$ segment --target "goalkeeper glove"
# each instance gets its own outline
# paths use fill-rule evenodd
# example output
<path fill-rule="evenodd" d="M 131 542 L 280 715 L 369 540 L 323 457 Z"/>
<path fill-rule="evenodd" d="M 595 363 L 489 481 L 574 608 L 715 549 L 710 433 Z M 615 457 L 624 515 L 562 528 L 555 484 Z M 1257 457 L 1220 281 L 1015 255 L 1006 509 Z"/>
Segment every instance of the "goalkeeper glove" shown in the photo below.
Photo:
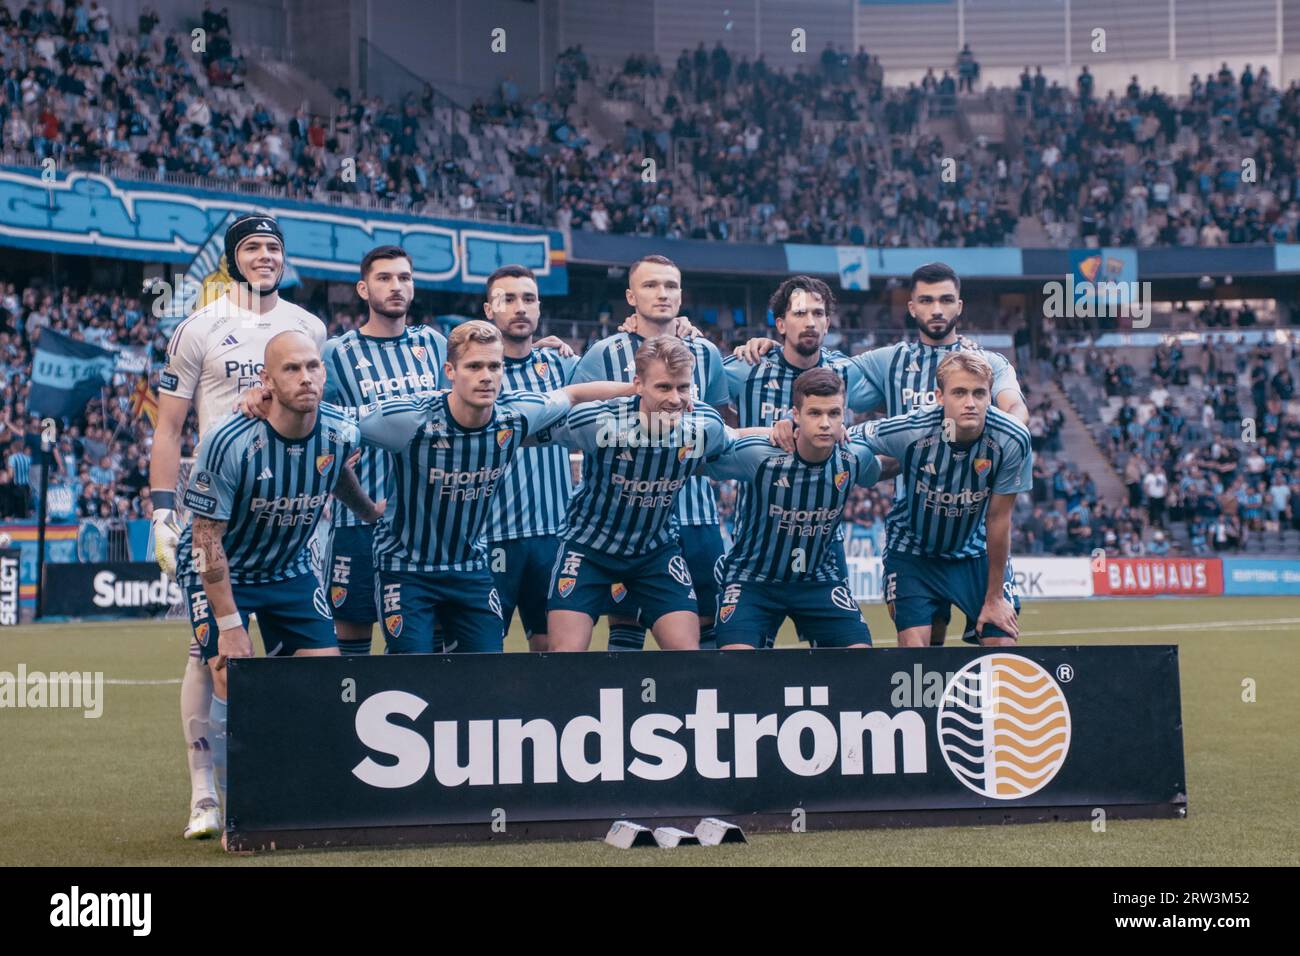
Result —
<path fill-rule="evenodd" d="M 175 579 L 176 575 L 177 551 L 180 534 L 180 529 L 173 510 L 168 508 L 154 508 L 151 524 L 154 541 L 154 553 L 159 566 L 168 577 Z"/>

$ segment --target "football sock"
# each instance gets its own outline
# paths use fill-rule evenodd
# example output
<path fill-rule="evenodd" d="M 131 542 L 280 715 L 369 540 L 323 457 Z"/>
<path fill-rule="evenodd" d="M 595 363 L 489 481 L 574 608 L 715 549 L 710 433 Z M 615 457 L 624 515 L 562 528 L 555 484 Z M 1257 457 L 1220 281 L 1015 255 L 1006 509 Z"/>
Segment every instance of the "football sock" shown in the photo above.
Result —
<path fill-rule="evenodd" d="M 646 631 L 643 625 L 638 623 L 630 624 L 615 624 L 611 623 L 609 629 L 609 637 L 608 646 L 610 650 L 638 651 L 643 650 L 646 636 Z"/>
<path fill-rule="evenodd" d="M 368 656 L 371 652 L 371 639 L 368 637 L 364 639 L 348 640 L 339 639 L 338 643 L 341 655 L 346 656 Z"/>
<path fill-rule="evenodd" d="M 223 794 L 226 790 L 227 748 L 227 737 L 226 733 L 227 721 L 227 701 L 213 695 L 211 705 L 209 721 L 212 762 L 218 784 Z"/>
<path fill-rule="evenodd" d="M 199 659 L 197 645 L 192 645 L 190 657 L 187 662 L 181 685 L 181 706 L 182 726 L 187 748 L 187 757 L 191 780 L 191 808 L 204 799 L 216 799 L 211 751 L 208 736 L 212 679 L 208 667 Z"/>
<path fill-rule="evenodd" d="M 715 626 L 712 622 L 706 625 L 702 624 L 700 634 L 700 649 L 705 650 L 717 649 L 715 630 Z"/>

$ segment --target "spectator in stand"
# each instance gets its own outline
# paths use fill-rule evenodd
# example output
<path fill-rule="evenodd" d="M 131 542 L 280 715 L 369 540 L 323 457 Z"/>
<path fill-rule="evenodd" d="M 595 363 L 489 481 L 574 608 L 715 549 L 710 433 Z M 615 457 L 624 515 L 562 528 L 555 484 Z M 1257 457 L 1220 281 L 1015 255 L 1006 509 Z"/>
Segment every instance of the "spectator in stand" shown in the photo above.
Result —
<path fill-rule="evenodd" d="M 1168 480 L 1162 467 L 1156 466 L 1150 468 L 1143 478 L 1143 488 L 1146 498 L 1146 504 L 1151 524 L 1164 528 L 1164 512 L 1165 500 L 1168 489 Z"/>
<path fill-rule="evenodd" d="M 968 44 L 965 44 L 959 54 L 956 63 L 959 78 L 958 85 L 958 92 L 971 93 L 980 71 L 979 66 Z"/>

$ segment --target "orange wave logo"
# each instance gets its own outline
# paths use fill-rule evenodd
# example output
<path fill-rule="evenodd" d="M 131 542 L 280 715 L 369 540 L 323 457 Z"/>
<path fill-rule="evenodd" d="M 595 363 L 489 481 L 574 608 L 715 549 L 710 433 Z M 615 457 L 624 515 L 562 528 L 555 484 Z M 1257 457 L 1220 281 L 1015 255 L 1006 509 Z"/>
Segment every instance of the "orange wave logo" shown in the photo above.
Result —
<path fill-rule="evenodd" d="M 1068 756 L 1071 734 L 1071 721 L 1067 699 L 1053 676 L 1035 662 L 1016 654 L 998 653 L 976 659 L 953 675 L 945 690 L 940 706 L 937 724 L 940 748 L 948 767 L 965 786 L 986 797 L 1005 800 L 1021 799 L 1042 789 L 1054 778 Z"/>

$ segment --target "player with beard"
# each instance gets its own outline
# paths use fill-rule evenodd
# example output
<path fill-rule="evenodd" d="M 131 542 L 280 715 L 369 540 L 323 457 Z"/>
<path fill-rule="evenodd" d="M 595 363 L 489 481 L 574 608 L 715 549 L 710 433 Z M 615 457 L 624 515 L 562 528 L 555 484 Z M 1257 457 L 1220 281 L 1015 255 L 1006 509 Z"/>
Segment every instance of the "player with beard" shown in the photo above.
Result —
<path fill-rule="evenodd" d="M 170 576 L 176 576 L 180 532 L 174 515 L 182 430 L 191 404 L 197 412 L 200 441 L 232 409 L 239 394 L 260 388 L 266 343 L 283 331 L 302 331 L 319 347 L 325 343 L 326 328 L 319 318 L 277 295 L 284 269 L 285 252 L 282 232 L 273 217 L 247 214 L 230 225 L 224 237 L 225 259 L 233 284 L 222 295 L 181 322 L 173 332 L 167 348 L 167 363 L 159 377 L 159 407 L 150 456 L 153 546 L 160 567 Z M 210 670 L 202 664 L 200 644 L 192 640 L 181 688 L 181 715 L 191 779 L 191 813 L 184 835 L 187 839 L 215 837 L 222 825 L 214 773 L 224 776 L 226 702 L 213 694 Z"/>
<path fill-rule="evenodd" d="M 408 253 L 397 245 L 373 248 L 362 260 L 356 292 L 368 305 L 368 317 L 364 325 L 327 341 L 323 356 L 327 373 L 325 401 L 349 409 L 387 398 L 419 394 L 447 387 L 443 366 L 448 348 L 444 335 L 429 327 L 408 324 L 408 313 L 414 297 L 413 263 Z M 334 508 L 335 529 L 330 554 L 330 595 L 341 654 L 369 655 L 374 625 L 378 620 L 372 552 L 374 525 L 363 522 L 352 512 L 337 502 Z M 366 446 L 355 468 L 362 488 L 372 500 L 385 499 L 390 482 L 391 455 L 379 448 Z"/>
<path fill-rule="evenodd" d="M 978 355 L 993 368 L 992 398 L 995 407 L 1027 425 L 1029 414 L 1013 366 L 1000 354 L 986 350 L 957 332 L 964 305 L 960 297 L 960 279 L 949 265 L 935 262 L 918 267 L 911 276 L 908 311 L 918 330 L 918 338 L 870 350 L 849 359 L 861 371 L 876 407 L 882 407 L 889 417 L 936 405 L 936 375 L 939 364 L 949 353 L 970 351 Z M 734 354 L 752 364 L 780 343 L 762 337 L 737 348 Z M 930 644 L 943 644 L 951 609 L 943 609 L 930 630 Z M 793 426 L 789 421 L 774 426 L 774 438 L 785 447 L 791 447 Z M 968 621 L 964 640 L 974 643 L 974 622 Z M 901 478 L 896 485 L 896 496 L 906 493 Z"/>
<path fill-rule="evenodd" d="M 560 446 L 522 447 L 507 467 L 490 501 L 485 538 L 490 568 L 495 578 L 507 634 L 516 607 L 531 650 L 547 650 L 547 601 L 550 569 L 553 565 L 573 484 L 568 452 Z M 522 391 L 548 393 L 563 388 L 579 361 L 571 348 L 553 337 L 534 342 L 540 316 L 538 285 L 532 271 L 516 264 L 498 268 L 487 281 L 484 315 L 500 330 L 505 348 L 501 395 Z"/>
<path fill-rule="evenodd" d="M 843 354 L 826 349 L 823 345 L 835 303 L 834 295 L 826 282 L 799 274 L 783 281 L 770 298 L 769 307 L 775 319 L 782 347 L 767 352 L 754 365 L 735 355 L 728 356 L 724 362 L 731 401 L 735 407 L 736 423 L 742 428 L 771 426 L 791 414 L 796 379 L 807 369 L 826 367 L 836 372 L 843 382 L 847 408 L 855 413 L 869 411 L 879 404 L 878 395 L 867 385 L 860 369 Z M 830 553 L 842 580 L 848 577 L 841 525 L 837 524 Z M 736 513 L 740 514 L 751 485 L 742 481 L 737 488 Z M 776 637 L 774 633 L 769 636 L 769 647 Z"/>
<path fill-rule="evenodd" d="M 721 357 L 716 347 L 702 336 L 681 337 L 679 314 L 682 296 L 681 272 L 672 261 L 661 255 L 649 255 L 633 263 L 628 272 L 627 304 L 636 310 L 629 322 L 632 331 L 621 331 L 597 342 L 583 356 L 572 378 L 575 383 L 598 381 L 632 382 L 636 375 L 635 354 L 646 340 L 664 335 L 679 338 L 694 357 L 692 376 L 692 400 L 695 405 L 706 404 L 719 411 L 730 402 Z M 714 490 L 707 477 L 691 476 L 676 498 L 676 518 L 682 552 L 698 595 L 700 648 L 713 648 L 713 626 L 717 588 L 715 569 L 724 552 Z M 640 650 L 644 646 L 645 628 L 633 616 L 610 616 L 610 650 Z M 622 582 L 626 587 L 614 591 L 615 603 L 621 602 L 632 582 Z"/>

